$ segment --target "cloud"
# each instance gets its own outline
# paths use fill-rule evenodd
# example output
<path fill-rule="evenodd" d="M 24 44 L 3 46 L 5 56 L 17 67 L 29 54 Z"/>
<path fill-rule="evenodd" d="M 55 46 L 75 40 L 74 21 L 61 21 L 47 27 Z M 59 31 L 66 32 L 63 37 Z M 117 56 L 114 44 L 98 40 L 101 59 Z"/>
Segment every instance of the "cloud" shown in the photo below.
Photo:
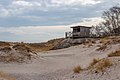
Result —
<path fill-rule="evenodd" d="M 0 17 L 4 18 L 3 17 L 7 18 L 5 17 L 8 17 L 19 16 L 24 14 L 25 12 L 29 12 L 31 10 L 35 10 L 33 9 L 40 8 L 41 7 L 41 3 L 36 1 L 32 1 L 22 0 L 14 0 L 10 2 L 8 3 L 10 4 L 4 5 L 5 4 L 0 2 L 0 11 L 2 14 L 1 13 Z M 3 2 L 4 2 L 4 1 L 3 0 Z M 7 1 L 6 0 L 6 2 L 7 2 Z"/>
<path fill-rule="evenodd" d="M 99 0 L 100 1 L 90 0 L 52 0 L 51 2 L 54 4 L 59 5 L 57 6 L 64 5 L 71 6 L 78 5 L 79 7 L 80 3 L 82 5 L 94 5 L 102 2 Z"/>
<path fill-rule="evenodd" d="M 27 7 L 25 6 L 29 7 L 33 6 L 33 4 L 29 2 L 20 0 L 16 1 L 14 1 L 13 0 L 12 5 L 22 6 L 24 6 Z"/>
<path fill-rule="evenodd" d="M 15 27 L 6 28 L 0 27 L 0 35 L 2 35 L 0 38 L 0 40 L 9 41 L 17 41 L 32 42 L 37 42 L 48 41 L 46 40 L 57 38 L 64 37 L 64 33 L 67 31 L 70 31 L 70 27 L 69 26 L 65 26 L 61 25 L 62 26 L 28 26 L 26 29 L 26 26 L 22 26 L 17 28 Z"/>
<path fill-rule="evenodd" d="M 7 10 L 4 8 L 0 8 L 0 17 L 3 18 L 8 17 L 10 15 L 8 10 Z"/>
<path fill-rule="evenodd" d="M 89 0 L 48 0 L 50 1 L 46 0 L 42 1 L 36 0 L 12 0 L 10 1 L 6 0 L 1 3 L 0 1 L 1 6 L 2 5 L 0 10 L 2 14 L 3 13 L 7 12 L 7 16 L 17 16 L 25 13 L 26 12 L 30 12 L 32 10 L 37 10 L 48 11 L 51 7 L 53 8 L 62 7 L 62 9 L 63 9 L 74 6 L 88 5 L 91 4 L 89 5 L 94 5 L 100 3 L 101 3 L 101 1 Z M 5 16 L 0 16 L 1 17 L 7 17 Z M 75 9 L 78 9 L 76 8 L 72 7 Z M 4 4 L 7 3 L 7 5 Z"/>
<path fill-rule="evenodd" d="M 95 17 L 91 18 L 83 18 L 83 20 L 81 22 L 73 24 L 74 25 L 80 25 L 87 26 L 91 27 L 92 25 L 96 25 L 103 21 L 104 20 L 100 17 Z"/>
<path fill-rule="evenodd" d="M 15 0 L 17 1 L 13 1 L 11 5 L 23 7 L 34 7 L 35 6 L 40 7 L 41 5 L 41 3 L 36 1 L 31 1 L 19 0 Z"/>
<path fill-rule="evenodd" d="M 59 25 L 66 25 L 75 23 L 79 23 L 85 18 L 89 18 L 100 17 L 103 11 L 109 8 L 110 6 L 111 8 L 114 3 L 114 5 L 120 0 L 115 1 L 109 0 L 104 1 L 102 0 L 69 0 L 5 0 L 5 3 L 3 0 L 2 4 L 0 1 L 0 18 L 3 18 L 1 19 L 0 20 L 0 26 L 6 27 L 29 26 L 36 26 Z"/>

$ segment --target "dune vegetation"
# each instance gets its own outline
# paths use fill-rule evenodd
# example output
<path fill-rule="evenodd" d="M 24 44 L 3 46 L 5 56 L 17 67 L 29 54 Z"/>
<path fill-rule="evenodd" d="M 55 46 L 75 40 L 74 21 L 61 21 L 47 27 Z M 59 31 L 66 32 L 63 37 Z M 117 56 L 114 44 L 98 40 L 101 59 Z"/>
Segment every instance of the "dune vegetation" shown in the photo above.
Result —
<path fill-rule="evenodd" d="M 15 78 L 10 76 L 3 72 L 0 72 L 0 80 L 17 80 Z"/>

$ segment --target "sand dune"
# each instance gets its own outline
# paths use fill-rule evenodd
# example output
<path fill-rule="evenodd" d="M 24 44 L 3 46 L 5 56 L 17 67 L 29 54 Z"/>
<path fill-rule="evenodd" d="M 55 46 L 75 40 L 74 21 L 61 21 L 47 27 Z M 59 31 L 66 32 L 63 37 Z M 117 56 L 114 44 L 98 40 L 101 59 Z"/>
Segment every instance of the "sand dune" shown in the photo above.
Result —
<path fill-rule="evenodd" d="M 0 63 L 0 71 L 6 72 L 7 73 L 15 77 L 16 77 L 17 80 L 97 80 L 95 79 L 102 80 L 120 80 L 120 76 L 119 78 L 120 72 L 120 68 L 119 70 L 120 62 L 120 58 L 110 58 L 110 59 L 113 63 L 115 62 L 118 64 L 115 64 L 109 69 L 104 73 L 98 73 L 98 74 L 90 72 L 89 70 L 82 71 L 82 72 L 78 74 L 74 74 L 73 72 L 73 68 L 78 65 L 79 65 L 84 69 L 88 67 L 90 63 L 94 58 L 98 58 L 101 59 L 106 58 L 109 53 L 115 51 L 120 48 L 120 44 L 112 44 L 108 45 L 106 49 L 102 51 L 100 51 L 96 50 L 100 47 L 98 47 L 99 43 L 96 43 L 89 47 L 86 47 L 86 46 L 82 44 L 78 46 L 74 46 L 69 48 L 57 50 L 50 51 L 37 53 L 39 54 L 38 55 L 31 63 L 10 63 L 4 64 L 6 63 Z M 111 76 L 113 77 L 108 77 Z"/>

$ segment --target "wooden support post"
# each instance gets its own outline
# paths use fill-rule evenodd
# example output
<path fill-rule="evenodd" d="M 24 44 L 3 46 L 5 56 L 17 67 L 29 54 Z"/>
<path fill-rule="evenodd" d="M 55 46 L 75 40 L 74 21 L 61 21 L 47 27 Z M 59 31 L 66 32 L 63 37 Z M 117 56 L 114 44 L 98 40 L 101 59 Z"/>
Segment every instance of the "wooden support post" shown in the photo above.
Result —
<path fill-rule="evenodd" d="M 65 32 L 65 38 L 68 38 L 68 34 L 69 33 Z"/>

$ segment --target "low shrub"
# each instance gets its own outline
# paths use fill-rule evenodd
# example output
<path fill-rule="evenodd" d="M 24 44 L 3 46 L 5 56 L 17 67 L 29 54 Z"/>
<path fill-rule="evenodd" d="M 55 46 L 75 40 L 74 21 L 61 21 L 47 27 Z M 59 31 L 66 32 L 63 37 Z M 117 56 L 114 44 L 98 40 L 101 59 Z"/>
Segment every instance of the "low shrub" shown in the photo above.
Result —
<path fill-rule="evenodd" d="M 107 59 L 102 59 L 104 60 L 100 60 L 100 61 L 96 63 L 94 67 L 96 72 L 102 71 L 106 68 L 111 66 L 112 65 L 111 61 Z"/>
<path fill-rule="evenodd" d="M 8 52 L 12 50 L 10 47 L 2 47 L 4 48 L 0 48 L 0 51 L 4 52 Z"/>
<path fill-rule="evenodd" d="M 99 59 L 96 59 L 94 58 L 91 63 L 90 63 L 88 68 L 90 68 L 94 66 L 95 64 L 99 62 Z"/>
<path fill-rule="evenodd" d="M 96 50 L 98 51 L 104 50 L 103 51 L 107 48 L 107 45 L 100 45 L 98 49 Z"/>
<path fill-rule="evenodd" d="M 111 57 L 120 56 L 120 50 L 118 50 L 109 54 L 108 53 L 108 57 Z"/>
<path fill-rule="evenodd" d="M 9 76 L 3 72 L 0 72 L 0 80 L 16 80 L 16 79 L 10 76 Z"/>
<path fill-rule="evenodd" d="M 79 72 L 83 69 L 79 66 L 75 66 L 77 67 L 74 67 L 73 71 L 75 72 L 73 73 L 81 73 Z"/>

